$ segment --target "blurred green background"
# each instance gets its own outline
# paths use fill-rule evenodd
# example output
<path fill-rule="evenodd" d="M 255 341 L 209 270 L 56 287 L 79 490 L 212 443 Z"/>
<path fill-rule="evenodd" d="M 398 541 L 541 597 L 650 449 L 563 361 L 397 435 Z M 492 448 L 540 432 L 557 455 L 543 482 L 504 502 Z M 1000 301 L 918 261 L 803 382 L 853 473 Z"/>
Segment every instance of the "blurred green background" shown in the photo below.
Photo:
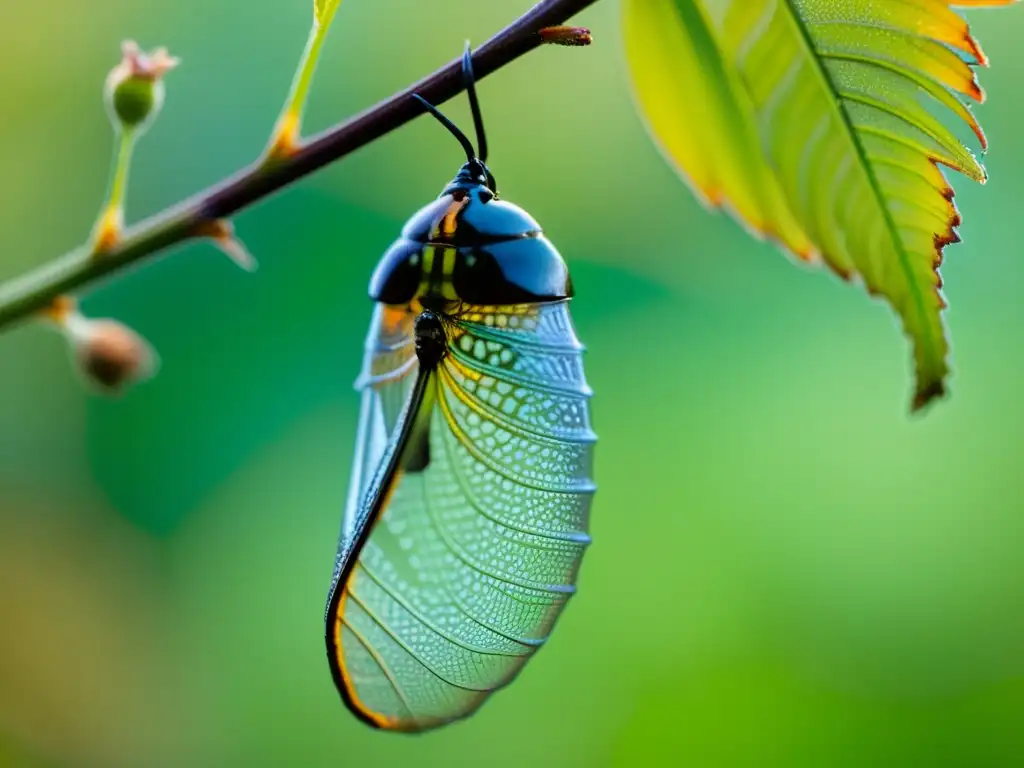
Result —
<path fill-rule="evenodd" d="M 262 267 L 248 277 L 207 244 L 190 247 L 89 294 L 86 312 L 119 317 L 149 338 L 164 358 L 160 376 L 115 402 L 87 395 L 72 374 L 61 337 L 38 325 L 0 336 L 0 765 L 7 766 L 729 766 L 1003 766 L 1024 764 L 1024 402 L 1021 398 L 1020 205 L 1024 199 L 1023 8 L 972 13 L 971 21 L 994 65 L 981 76 L 990 102 L 977 109 L 991 140 L 988 186 L 955 179 L 965 223 L 944 267 L 954 354 L 953 396 L 920 418 L 909 418 L 909 350 L 889 310 L 821 270 L 798 267 L 723 216 L 707 214 L 662 160 L 633 111 L 613 0 L 605 0 L 577 19 L 596 33 L 589 50 L 543 49 L 486 79 L 481 88 L 501 191 L 532 212 L 568 259 L 577 288 L 574 317 L 586 345 L 599 442 L 592 544 L 575 597 L 548 645 L 513 684 L 466 722 L 420 738 L 372 732 L 347 713 L 334 689 L 324 656 L 322 616 L 348 477 L 358 402 L 353 389 L 370 309 L 365 289 L 376 260 L 410 213 L 439 193 L 461 162 L 457 146 L 434 122 L 420 120 L 237 218 L 237 227 Z M 284 3 L 111 0 L 0 3 L 1 275 L 14 276 L 85 239 L 106 187 L 111 138 L 99 91 L 125 37 L 170 48 L 184 63 L 170 75 L 165 112 L 138 149 L 129 198 L 129 219 L 148 215 L 234 171 L 262 151 L 309 28 L 309 0 Z M 529 0 L 343 0 L 315 85 L 307 126 L 315 131 L 388 95 L 458 55 L 464 38 L 479 43 L 530 6 Z M 460 122 L 469 118 L 463 98 L 445 107 Z"/>

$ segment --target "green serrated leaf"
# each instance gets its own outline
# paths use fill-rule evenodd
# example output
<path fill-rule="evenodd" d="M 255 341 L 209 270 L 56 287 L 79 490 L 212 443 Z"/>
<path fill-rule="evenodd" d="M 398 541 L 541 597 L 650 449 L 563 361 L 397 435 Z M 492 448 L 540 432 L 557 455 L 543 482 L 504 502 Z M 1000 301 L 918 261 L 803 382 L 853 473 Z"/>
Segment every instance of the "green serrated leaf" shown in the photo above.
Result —
<path fill-rule="evenodd" d="M 986 64 L 985 56 L 952 5 L 1003 6 L 1016 0 L 890 0 L 830 0 L 624 0 L 623 22 L 629 63 L 639 106 L 654 137 L 671 160 L 712 205 L 727 205 L 740 220 L 805 258 L 820 257 L 844 278 L 860 277 L 870 293 L 884 297 L 898 314 L 913 345 L 917 384 L 912 407 L 919 408 L 944 392 L 949 348 L 940 314 L 944 306 L 937 269 L 945 246 L 955 240 L 960 219 L 940 164 L 983 182 L 986 176 L 981 164 L 927 108 L 940 103 L 966 122 L 984 144 L 984 135 L 963 100 L 982 98 L 971 66 Z"/>

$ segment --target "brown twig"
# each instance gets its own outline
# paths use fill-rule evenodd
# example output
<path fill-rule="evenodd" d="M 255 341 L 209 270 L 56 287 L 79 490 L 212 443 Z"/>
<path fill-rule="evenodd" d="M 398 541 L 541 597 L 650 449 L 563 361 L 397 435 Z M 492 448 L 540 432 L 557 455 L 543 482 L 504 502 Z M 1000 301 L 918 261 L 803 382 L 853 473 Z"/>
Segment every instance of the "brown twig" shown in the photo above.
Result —
<path fill-rule="evenodd" d="M 441 104 L 464 90 L 460 58 L 396 95 L 304 142 L 294 153 L 268 161 L 261 160 L 230 178 L 186 200 L 127 229 L 118 243 L 96 258 L 88 245 L 81 247 L 25 275 L 0 285 L 0 329 L 5 329 L 46 309 L 57 297 L 72 292 L 192 238 L 202 236 L 209 222 L 226 218 L 413 120 L 425 110 L 411 95 L 415 91 L 434 104 Z M 477 79 L 483 78 L 544 43 L 540 30 L 559 25 L 598 0 L 544 0 L 477 49 L 473 55 L 473 68 Z"/>

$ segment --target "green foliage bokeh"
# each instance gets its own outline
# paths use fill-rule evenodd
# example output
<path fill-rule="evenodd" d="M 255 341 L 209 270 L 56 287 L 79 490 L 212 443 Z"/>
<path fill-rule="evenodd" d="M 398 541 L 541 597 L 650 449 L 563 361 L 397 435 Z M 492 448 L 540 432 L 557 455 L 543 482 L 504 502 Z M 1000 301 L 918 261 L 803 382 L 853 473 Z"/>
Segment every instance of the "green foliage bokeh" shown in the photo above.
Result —
<path fill-rule="evenodd" d="M 633 112 L 613 1 L 605 0 L 577 20 L 596 33 L 590 49 L 542 49 L 485 80 L 480 88 L 500 190 L 540 220 L 573 269 L 577 329 L 587 347 L 598 443 L 592 544 L 574 597 L 551 641 L 517 680 L 469 721 L 419 739 L 372 732 L 349 716 L 333 688 L 324 656 L 322 615 L 346 487 L 358 402 L 353 389 L 370 309 L 365 289 L 373 266 L 409 214 L 436 195 L 460 163 L 459 147 L 429 119 L 419 121 L 236 218 L 237 229 L 261 264 L 247 276 L 207 244 L 190 246 L 89 294 L 84 310 L 125 320 L 154 343 L 164 362 L 156 380 L 113 402 L 89 397 L 72 377 L 61 338 L 39 325 L 0 336 L 0 728 L 0 765 L 139 766 L 419 765 L 1004 766 L 1024 762 L 1024 599 L 1021 362 L 1017 360 L 1022 276 L 1017 210 L 1024 193 L 1024 148 L 1020 136 L 1024 8 L 970 15 L 994 67 L 981 75 L 990 100 L 977 109 L 991 141 L 986 187 L 958 181 L 964 243 L 948 249 L 944 271 L 954 349 L 953 397 L 918 419 L 904 415 L 911 379 L 906 347 L 888 310 L 820 270 L 801 269 L 721 215 L 708 215 L 660 158 Z M 0 32 L 0 94 L 12 108 L 0 126 L 2 275 L 12 276 L 85 239 L 104 193 L 112 138 L 99 94 L 124 38 L 167 47 L 184 62 L 168 76 L 166 108 L 137 149 L 128 200 L 128 220 L 155 212 L 230 173 L 260 154 L 284 98 L 309 25 L 307 4 L 54 0 L 5 8 Z M 314 87 L 307 126 L 314 130 L 383 98 L 457 55 L 467 37 L 477 44 L 531 5 L 529 0 L 345 0 L 338 13 Z M 462 123 L 469 113 L 461 98 L 444 109 Z"/>

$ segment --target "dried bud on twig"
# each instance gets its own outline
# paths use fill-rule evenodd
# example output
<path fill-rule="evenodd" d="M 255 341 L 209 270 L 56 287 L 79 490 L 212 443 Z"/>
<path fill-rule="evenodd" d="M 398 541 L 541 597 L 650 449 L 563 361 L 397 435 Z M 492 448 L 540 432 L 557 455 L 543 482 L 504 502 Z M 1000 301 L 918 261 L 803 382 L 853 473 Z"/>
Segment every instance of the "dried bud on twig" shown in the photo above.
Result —
<path fill-rule="evenodd" d="M 541 28 L 539 35 L 544 43 L 566 46 L 584 46 L 589 45 L 594 41 L 590 30 L 582 27 L 560 26 Z"/>
<path fill-rule="evenodd" d="M 107 391 L 114 392 L 152 376 L 154 372 L 155 355 L 146 341 L 128 327 L 114 320 L 92 320 L 82 327 L 76 337 L 78 342 L 76 351 L 79 365 L 88 378 Z"/>
<path fill-rule="evenodd" d="M 104 394 L 118 394 L 128 387 L 155 376 L 160 360 L 147 341 L 124 324 L 112 319 L 90 319 L 80 313 L 73 299 L 65 296 L 57 299 L 46 314 L 57 325 L 68 340 L 76 366 L 89 384 Z"/>
<path fill-rule="evenodd" d="M 108 75 L 105 86 L 105 100 L 116 127 L 130 130 L 142 128 L 155 118 L 162 106 L 165 93 L 163 78 L 165 74 L 179 64 L 181 60 L 170 56 L 165 48 L 158 48 L 149 54 L 143 53 L 134 41 L 127 41 L 122 44 L 122 60 Z"/>

